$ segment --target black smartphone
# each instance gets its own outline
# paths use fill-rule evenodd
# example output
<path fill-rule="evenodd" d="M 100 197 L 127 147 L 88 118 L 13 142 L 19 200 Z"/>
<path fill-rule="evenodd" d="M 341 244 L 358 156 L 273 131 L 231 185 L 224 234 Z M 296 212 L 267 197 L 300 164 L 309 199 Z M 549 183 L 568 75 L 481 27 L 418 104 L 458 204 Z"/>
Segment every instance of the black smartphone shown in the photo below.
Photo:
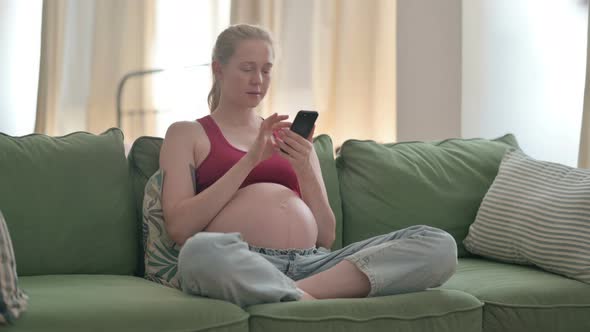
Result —
<path fill-rule="evenodd" d="M 316 121 L 318 116 L 318 112 L 314 111 L 300 110 L 297 114 L 290 128 L 294 132 L 307 139 L 311 132 Z"/>
<path fill-rule="evenodd" d="M 300 110 L 297 114 L 295 118 L 290 127 L 292 131 L 307 139 L 310 134 L 317 119 L 318 115 L 317 111 L 312 111 Z M 287 153 L 282 148 L 281 151 Z"/>

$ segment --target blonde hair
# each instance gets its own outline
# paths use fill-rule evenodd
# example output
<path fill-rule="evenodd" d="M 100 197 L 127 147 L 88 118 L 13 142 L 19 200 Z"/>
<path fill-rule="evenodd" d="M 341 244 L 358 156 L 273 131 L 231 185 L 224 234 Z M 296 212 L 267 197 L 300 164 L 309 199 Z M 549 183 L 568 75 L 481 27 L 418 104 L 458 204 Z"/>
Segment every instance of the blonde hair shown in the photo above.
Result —
<path fill-rule="evenodd" d="M 222 64 L 227 64 L 235 52 L 238 42 L 245 40 L 262 40 L 268 42 L 271 47 L 274 57 L 274 50 L 272 38 L 269 32 L 258 26 L 246 24 L 237 24 L 229 27 L 222 31 L 217 38 L 212 54 L 212 62 L 217 61 Z M 213 82 L 212 87 L 208 95 L 208 103 L 211 113 L 216 109 L 219 104 L 221 93 L 220 87 L 214 72 L 213 75 Z"/>

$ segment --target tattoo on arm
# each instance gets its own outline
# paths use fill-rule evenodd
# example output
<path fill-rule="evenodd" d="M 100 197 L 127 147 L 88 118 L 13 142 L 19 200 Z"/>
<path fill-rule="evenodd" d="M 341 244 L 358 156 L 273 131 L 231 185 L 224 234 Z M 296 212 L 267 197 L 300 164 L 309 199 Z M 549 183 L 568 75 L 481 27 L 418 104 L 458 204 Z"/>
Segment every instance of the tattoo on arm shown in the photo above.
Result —
<path fill-rule="evenodd" d="M 197 193 L 197 184 L 196 171 L 194 165 L 190 164 L 189 163 L 189 167 L 191 174 L 192 182 L 195 196 Z"/>

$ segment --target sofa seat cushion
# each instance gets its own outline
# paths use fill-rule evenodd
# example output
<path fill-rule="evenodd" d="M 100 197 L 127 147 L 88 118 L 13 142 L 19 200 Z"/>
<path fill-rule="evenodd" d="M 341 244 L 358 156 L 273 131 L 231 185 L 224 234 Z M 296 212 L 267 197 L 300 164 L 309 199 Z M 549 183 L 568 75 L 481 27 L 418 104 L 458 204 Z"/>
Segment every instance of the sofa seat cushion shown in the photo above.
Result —
<path fill-rule="evenodd" d="M 138 277 L 105 275 L 54 275 L 23 277 L 19 279 L 22 287 L 30 296 L 29 308 L 14 325 L 4 331 L 171 331 L 200 331 L 215 328 L 215 331 L 248 331 L 248 314 L 237 306 L 227 302 L 191 296 L 174 289 L 151 282 Z"/>
<path fill-rule="evenodd" d="M 440 288 L 459 290 L 472 294 L 485 303 L 484 307 L 483 326 L 485 332 L 502 331 L 506 332 L 517 331 L 562 331 L 575 332 L 590 331 L 590 285 L 547 272 L 535 267 L 501 263 L 477 258 L 466 258 L 460 259 L 456 274 Z"/>
<path fill-rule="evenodd" d="M 466 293 L 450 290 L 427 290 L 427 291 L 390 296 L 359 299 L 341 299 L 295 302 L 286 302 L 278 304 L 266 304 L 258 305 L 247 308 L 250 315 L 250 332 L 269 331 L 279 331 L 283 332 L 298 331 L 432 331 L 442 332 L 447 331 L 461 332 L 466 331 L 481 331 L 481 315 L 482 303 L 474 297 Z"/>

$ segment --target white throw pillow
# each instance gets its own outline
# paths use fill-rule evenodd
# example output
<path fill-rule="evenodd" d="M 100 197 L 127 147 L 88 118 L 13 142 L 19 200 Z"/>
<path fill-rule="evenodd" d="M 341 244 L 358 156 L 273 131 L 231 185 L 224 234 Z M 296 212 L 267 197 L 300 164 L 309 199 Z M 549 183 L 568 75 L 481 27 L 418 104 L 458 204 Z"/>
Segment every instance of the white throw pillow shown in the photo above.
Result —
<path fill-rule="evenodd" d="M 533 265 L 590 284 L 590 169 L 579 169 L 551 162 L 539 161 L 529 157 L 519 150 L 512 150 L 505 155 L 499 169 L 498 174 L 484 198 L 478 211 L 475 222 L 470 226 L 468 235 L 463 242 L 468 251 L 486 257 L 506 262 Z"/>

